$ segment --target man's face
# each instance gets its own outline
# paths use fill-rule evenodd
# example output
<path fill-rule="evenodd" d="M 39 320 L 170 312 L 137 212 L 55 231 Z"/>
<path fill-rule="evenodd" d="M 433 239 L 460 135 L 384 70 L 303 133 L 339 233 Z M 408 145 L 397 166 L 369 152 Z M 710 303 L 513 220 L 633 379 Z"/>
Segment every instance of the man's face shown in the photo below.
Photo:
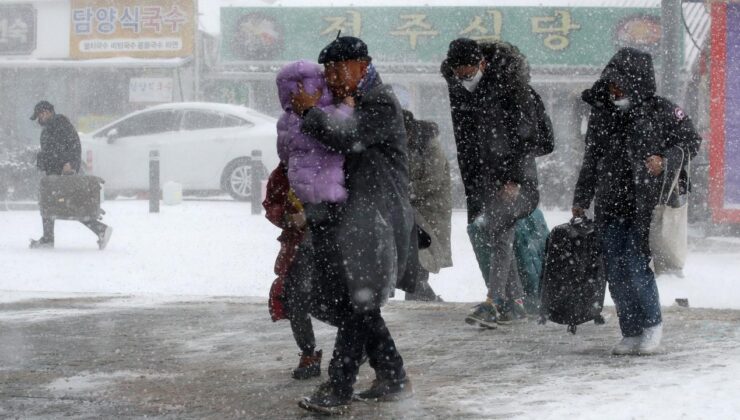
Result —
<path fill-rule="evenodd" d="M 624 92 L 614 83 L 609 83 L 609 92 L 611 96 L 614 100 L 618 100 L 624 98 L 625 96 Z"/>
<path fill-rule="evenodd" d="M 470 80 L 474 77 L 479 70 L 483 71 L 485 68 L 485 62 L 481 61 L 480 63 L 471 65 L 465 65 L 456 67 L 453 69 L 453 73 L 457 79 L 461 81 Z"/>
<path fill-rule="evenodd" d="M 339 62 L 330 62 L 325 64 L 325 75 L 328 87 L 335 98 L 339 99 L 343 99 L 355 93 L 360 82 L 366 74 L 369 62 L 364 60 L 350 60 Z"/>
<path fill-rule="evenodd" d="M 50 120 L 53 115 L 52 111 L 46 110 L 42 110 L 38 115 L 37 120 L 39 124 L 43 126 L 44 125 Z"/>

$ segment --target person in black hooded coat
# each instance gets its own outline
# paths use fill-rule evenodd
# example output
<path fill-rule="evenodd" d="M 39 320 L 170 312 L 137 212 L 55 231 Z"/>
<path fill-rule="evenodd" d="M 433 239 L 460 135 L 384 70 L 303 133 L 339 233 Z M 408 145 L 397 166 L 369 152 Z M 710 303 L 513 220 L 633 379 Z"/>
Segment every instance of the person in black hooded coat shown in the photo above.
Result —
<path fill-rule="evenodd" d="M 465 321 L 471 324 L 478 324 L 491 328 L 517 317 L 521 318 L 525 312 L 522 299 L 524 293 L 513 256 L 514 231 L 517 220 L 526 217 L 537 207 L 539 200 L 537 171 L 535 157 L 549 154 L 554 147 L 552 126 L 541 99 L 529 84 L 529 69 L 525 58 L 515 46 L 505 42 L 485 43 L 479 44 L 472 39 L 461 38 L 451 42 L 441 72 L 448 84 L 458 161 L 466 193 L 469 226 L 484 233 L 491 246 L 488 300 L 477 306 Z M 510 305 L 511 310 L 503 310 L 504 304 Z"/>
<path fill-rule="evenodd" d="M 622 48 L 613 56 L 594 85 L 583 93 L 583 100 L 592 106 L 586 137 L 585 153 L 575 190 L 573 202 L 573 217 L 583 217 L 592 200 L 595 202 L 595 217 L 602 240 L 602 248 L 609 289 L 616 306 L 623 338 L 613 349 L 614 354 L 653 353 L 658 349 L 662 334 L 662 322 L 659 298 L 654 274 L 649 265 L 651 254 L 649 239 L 652 212 L 658 203 L 664 179 L 673 179 L 680 170 L 679 187 L 669 202 L 676 202 L 679 194 L 686 192 L 689 186 L 686 168 L 688 162 L 698 151 L 701 141 L 691 121 L 681 108 L 656 94 L 656 85 L 651 54 L 631 48 Z"/>

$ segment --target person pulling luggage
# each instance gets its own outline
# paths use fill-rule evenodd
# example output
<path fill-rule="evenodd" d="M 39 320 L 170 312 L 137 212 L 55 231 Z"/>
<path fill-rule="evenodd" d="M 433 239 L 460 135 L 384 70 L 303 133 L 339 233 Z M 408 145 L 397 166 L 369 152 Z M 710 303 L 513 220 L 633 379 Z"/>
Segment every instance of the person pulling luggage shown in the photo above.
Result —
<path fill-rule="evenodd" d="M 35 105 L 33 114 L 29 119 L 36 120 L 43 129 L 40 138 L 40 150 L 37 156 L 37 167 L 47 175 L 74 175 L 79 172 L 81 164 L 81 148 L 80 141 L 77 131 L 66 116 L 55 113 L 54 107 L 50 102 L 43 100 Z M 49 217 L 42 213 L 43 236 L 37 240 L 31 240 L 30 249 L 49 248 L 54 248 L 54 227 L 55 221 L 53 217 Z M 99 249 L 103 250 L 109 242 L 113 229 L 98 220 L 80 221 L 97 236 Z"/>
<path fill-rule="evenodd" d="M 598 233 L 601 237 L 602 254 L 609 290 L 616 307 L 623 339 L 611 350 L 614 355 L 651 354 L 658 352 L 662 336 L 662 317 L 655 275 L 649 265 L 652 255 L 649 238 L 652 213 L 660 198 L 664 172 L 670 174 L 680 170 L 679 191 L 688 191 L 687 161 L 697 154 L 701 140 L 689 118 L 680 107 L 657 95 L 652 55 L 633 48 L 621 48 L 609 61 L 597 82 L 581 96 L 591 107 L 583 163 L 575 189 L 572 212 L 574 217 L 583 217 L 593 199 Z"/>

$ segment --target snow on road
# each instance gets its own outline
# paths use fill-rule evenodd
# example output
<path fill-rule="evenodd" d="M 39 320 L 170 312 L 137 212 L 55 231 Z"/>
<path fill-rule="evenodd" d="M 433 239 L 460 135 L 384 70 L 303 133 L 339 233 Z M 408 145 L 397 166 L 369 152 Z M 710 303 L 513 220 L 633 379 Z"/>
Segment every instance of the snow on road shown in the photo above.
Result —
<path fill-rule="evenodd" d="M 38 211 L 0 212 L 0 302 L 25 297 L 24 292 L 85 293 L 116 293 L 138 295 L 250 296 L 265 298 L 274 277 L 273 264 L 279 248 L 276 239 L 280 232 L 262 216 L 251 216 L 249 204 L 226 201 L 187 201 L 180 206 L 162 207 L 160 214 L 149 214 L 147 201 L 118 200 L 103 203 L 107 214 L 104 221 L 114 227 L 114 234 L 108 248 L 102 252 L 97 250 L 94 236 L 81 224 L 68 221 L 57 222 L 56 248 L 52 250 L 28 250 L 28 238 L 40 236 L 41 226 Z M 684 277 L 660 276 L 659 283 L 662 305 L 671 305 L 676 298 L 688 298 L 692 307 L 740 309 L 740 246 L 730 240 L 709 250 L 696 249 L 690 254 Z M 432 286 L 446 301 L 475 302 L 485 298 L 485 289 L 465 229 L 465 212 L 453 212 L 452 242 L 454 266 L 430 277 Z M 569 214 L 561 211 L 545 211 L 549 227 L 568 221 Z"/>

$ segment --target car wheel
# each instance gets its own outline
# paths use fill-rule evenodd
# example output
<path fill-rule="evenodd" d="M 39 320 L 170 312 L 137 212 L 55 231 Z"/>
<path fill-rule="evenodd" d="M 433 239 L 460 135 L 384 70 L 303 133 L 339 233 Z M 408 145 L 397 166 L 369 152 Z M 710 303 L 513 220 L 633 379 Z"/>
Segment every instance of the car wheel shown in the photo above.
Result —
<path fill-rule="evenodd" d="M 229 163 L 224 170 L 222 177 L 221 183 L 223 190 L 229 193 L 235 200 L 242 201 L 248 201 L 251 197 L 253 170 L 251 158 L 239 158 Z"/>

